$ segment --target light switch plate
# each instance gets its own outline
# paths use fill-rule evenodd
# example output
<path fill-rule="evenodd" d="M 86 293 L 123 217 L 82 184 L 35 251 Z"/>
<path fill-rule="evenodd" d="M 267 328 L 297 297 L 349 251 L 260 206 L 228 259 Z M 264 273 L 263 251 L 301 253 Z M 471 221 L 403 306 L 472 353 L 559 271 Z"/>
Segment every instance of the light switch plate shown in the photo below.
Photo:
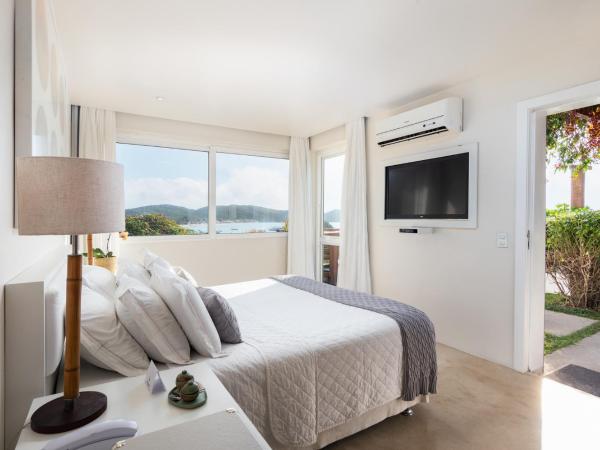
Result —
<path fill-rule="evenodd" d="M 496 235 L 496 244 L 497 248 L 508 248 L 508 233 L 504 232 L 498 232 Z"/>

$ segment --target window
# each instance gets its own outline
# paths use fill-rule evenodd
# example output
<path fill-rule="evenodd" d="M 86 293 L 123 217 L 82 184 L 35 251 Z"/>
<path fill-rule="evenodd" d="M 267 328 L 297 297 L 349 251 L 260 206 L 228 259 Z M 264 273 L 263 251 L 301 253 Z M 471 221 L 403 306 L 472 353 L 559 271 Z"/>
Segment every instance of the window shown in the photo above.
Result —
<path fill-rule="evenodd" d="M 213 148 L 205 150 L 191 150 L 143 145 L 119 143 L 117 147 L 117 161 L 125 166 L 125 192 L 126 228 L 131 236 L 198 235 L 268 233 L 273 235 L 287 232 L 288 204 L 288 182 L 289 160 L 283 157 L 259 156 L 221 152 Z"/>
<path fill-rule="evenodd" d="M 321 157 L 320 162 L 321 209 L 320 214 L 320 252 L 321 281 L 329 284 L 336 285 L 337 281 L 339 252 L 340 220 L 343 172 L 345 156 L 338 153 L 336 154 L 326 154 Z"/>
<path fill-rule="evenodd" d="M 287 232 L 288 204 L 288 182 L 289 160 L 280 158 L 244 155 L 228 153 L 216 153 L 216 234 L 262 233 Z"/>
<path fill-rule="evenodd" d="M 339 155 L 335 156 L 323 158 L 322 171 L 322 178 L 323 194 L 322 205 L 323 203 L 322 216 L 323 220 L 322 224 L 323 230 L 323 235 L 330 236 L 339 236 L 340 232 L 340 218 L 342 190 L 342 181 L 345 155 Z"/>
<path fill-rule="evenodd" d="M 190 235 L 208 233 L 208 152 L 129 144 L 117 144 L 117 162 L 124 164 L 125 184 L 126 228 L 131 236 Z"/>

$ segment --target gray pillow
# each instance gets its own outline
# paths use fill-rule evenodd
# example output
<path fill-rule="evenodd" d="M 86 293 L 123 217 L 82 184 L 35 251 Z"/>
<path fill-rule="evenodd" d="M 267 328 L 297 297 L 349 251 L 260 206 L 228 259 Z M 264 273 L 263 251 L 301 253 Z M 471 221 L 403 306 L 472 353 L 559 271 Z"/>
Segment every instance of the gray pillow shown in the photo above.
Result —
<path fill-rule="evenodd" d="M 206 288 L 198 287 L 197 289 L 207 309 L 222 342 L 235 344 L 242 342 L 241 334 L 235 313 L 225 298 L 213 290 Z"/>

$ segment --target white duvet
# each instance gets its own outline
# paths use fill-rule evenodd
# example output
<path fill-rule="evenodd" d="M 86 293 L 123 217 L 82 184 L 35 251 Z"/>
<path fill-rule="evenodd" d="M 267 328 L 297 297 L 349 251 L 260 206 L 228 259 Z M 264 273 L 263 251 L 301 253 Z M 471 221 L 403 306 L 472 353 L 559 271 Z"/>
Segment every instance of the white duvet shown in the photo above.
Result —
<path fill-rule="evenodd" d="M 401 389 L 401 338 L 398 326 L 394 320 L 376 313 L 340 304 L 288 286 L 270 279 L 219 286 L 212 288 L 229 300 L 237 315 L 244 343 L 224 347 L 229 357 L 211 360 L 214 371 L 264 437 L 276 440 L 281 446 L 306 447 L 315 444 L 319 433 L 328 430 L 383 404 L 400 397 Z"/>

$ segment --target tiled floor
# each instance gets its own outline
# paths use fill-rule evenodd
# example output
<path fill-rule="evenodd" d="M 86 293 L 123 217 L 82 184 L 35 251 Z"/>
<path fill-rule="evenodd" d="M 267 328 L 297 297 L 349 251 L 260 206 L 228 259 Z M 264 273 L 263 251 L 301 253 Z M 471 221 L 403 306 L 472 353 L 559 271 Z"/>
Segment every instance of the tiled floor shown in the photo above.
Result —
<path fill-rule="evenodd" d="M 509 369 L 441 345 L 438 348 L 439 374 L 438 394 L 433 396 L 430 403 L 417 406 L 413 417 L 395 416 L 369 429 L 329 446 L 329 450 L 379 449 L 383 450 L 410 449 L 478 450 L 589 449 L 600 448 L 600 440 L 597 433 L 597 419 L 600 415 L 600 399 L 535 375 L 520 374 Z"/>

